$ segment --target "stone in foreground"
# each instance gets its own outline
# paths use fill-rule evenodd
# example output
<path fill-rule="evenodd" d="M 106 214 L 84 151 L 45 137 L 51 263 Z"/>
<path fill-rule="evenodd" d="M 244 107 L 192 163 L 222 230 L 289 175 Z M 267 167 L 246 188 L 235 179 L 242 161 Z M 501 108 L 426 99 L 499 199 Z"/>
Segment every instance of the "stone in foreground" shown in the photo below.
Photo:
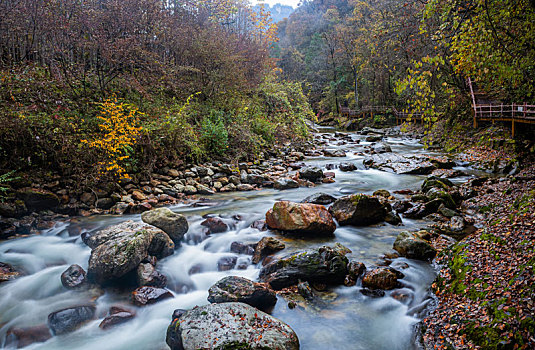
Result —
<path fill-rule="evenodd" d="M 172 350 L 222 349 L 238 349 L 261 350 L 269 349 L 292 350 L 299 350 L 299 341 L 295 332 L 285 323 L 269 315 L 246 304 L 231 302 L 233 303 L 212 304 L 195 308 L 182 314 L 178 317 L 174 318 L 167 331 L 166 342 Z"/>
<path fill-rule="evenodd" d="M 332 235 L 336 229 L 336 225 L 331 215 L 327 209 L 320 205 L 305 203 L 297 203 L 286 201 L 275 202 L 274 207 L 266 213 L 266 224 L 272 229 L 301 234 L 311 234 L 314 236 L 322 235 L 320 236 Z"/>
<path fill-rule="evenodd" d="M 54 335 L 58 335 L 71 332 L 77 329 L 90 320 L 94 318 L 96 309 L 94 306 L 89 305 L 87 306 L 80 306 L 63 309 L 49 314 L 48 319 L 48 325 L 51 331 Z"/>
<path fill-rule="evenodd" d="M 276 304 L 277 300 L 275 292 L 264 285 L 260 283 L 257 283 L 242 277 L 234 276 L 229 276 L 220 280 L 209 289 L 208 301 L 212 303 L 241 302 L 252 306 L 264 311 L 268 310 Z"/>
<path fill-rule="evenodd" d="M 330 213 L 333 215 L 340 225 L 370 225 L 384 221 L 387 211 L 384 205 L 376 197 L 372 197 L 362 194 L 353 194 L 355 195 L 345 196 L 335 201 L 329 209 Z"/>

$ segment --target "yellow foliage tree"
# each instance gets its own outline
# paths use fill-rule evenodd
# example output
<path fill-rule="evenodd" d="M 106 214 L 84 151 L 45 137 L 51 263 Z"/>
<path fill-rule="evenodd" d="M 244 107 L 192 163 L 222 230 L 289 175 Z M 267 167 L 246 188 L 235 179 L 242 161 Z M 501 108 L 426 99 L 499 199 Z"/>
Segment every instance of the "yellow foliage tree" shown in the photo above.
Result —
<path fill-rule="evenodd" d="M 100 103 L 100 115 L 96 117 L 100 120 L 99 127 L 102 135 L 90 141 L 86 140 L 80 141 L 84 144 L 87 144 L 90 148 L 94 148 L 98 149 L 101 157 L 97 163 L 99 175 L 103 175 L 107 174 L 121 178 L 129 178 L 125 165 L 131 154 L 142 128 L 137 126 L 139 119 L 143 114 L 135 106 L 122 102 L 118 102 L 116 98 L 112 98 Z"/>

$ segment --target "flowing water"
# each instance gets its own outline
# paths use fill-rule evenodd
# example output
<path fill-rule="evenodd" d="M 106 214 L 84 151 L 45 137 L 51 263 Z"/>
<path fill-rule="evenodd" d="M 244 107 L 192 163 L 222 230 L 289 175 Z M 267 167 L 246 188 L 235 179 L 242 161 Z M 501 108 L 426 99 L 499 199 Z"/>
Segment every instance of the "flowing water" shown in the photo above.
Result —
<path fill-rule="evenodd" d="M 181 247 L 173 255 L 158 262 L 158 269 L 168 277 L 168 287 L 173 291 L 175 298 L 138 308 L 128 305 L 128 295 L 118 290 L 107 290 L 103 295 L 89 291 L 68 291 L 61 285 L 60 274 L 72 264 L 78 264 L 86 269 L 90 250 L 80 239 L 80 233 L 96 230 L 128 219 L 138 221 L 141 215 L 109 216 L 94 216 L 60 224 L 38 235 L 0 243 L 0 261 L 6 262 L 25 272 L 25 276 L 0 285 L 0 346 L 4 340 L 7 330 L 12 327 L 28 327 L 46 323 L 48 314 L 57 310 L 94 301 L 97 307 L 98 318 L 72 333 L 54 337 L 43 343 L 32 344 L 26 349 L 85 349 L 89 350 L 122 349 L 166 349 L 165 334 L 175 308 L 187 309 L 207 303 L 208 288 L 224 276 L 235 275 L 257 280 L 261 265 L 250 265 L 244 270 L 218 271 L 217 262 L 221 257 L 237 256 L 240 261 L 251 257 L 230 253 L 230 246 L 233 241 L 252 243 L 273 232 L 261 232 L 248 226 L 255 220 L 263 219 L 267 210 L 278 200 L 299 201 L 311 194 L 321 191 L 338 197 L 350 193 L 371 193 L 378 189 L 417 189 L 423 180 L 423 176 L 399 175 L 365 168 L 362 163 L 363 157 L 353 154 L 367 144 L 360 135 L 352 134 L 353 139 L 362 139 L 361 144 L 337 145 L 336 141 L 328 147 L 347 149 L 346 158 L 315 157 L 306 159 L 306 164 L 323 167 L 330 163 L 354 162 L 359 170 L 345 173 L 335 169 L 336 182 L 312 188 L 302 188 L 283 191 L 264 189 L 259 191 L 218 194 L 209 197 L 210 206 L 175 206 L 170 208 L 187 216 L 190 228 Z M 435 275 L 432 265 L 397 257 L 392 264 L 404 273 L 402 291 L 407 297 L 401 301 L 392 297 L 392 291 L 381 298 L 371 298 L 360 293 L 361 285 L 350 287 L 340 286 L 329 289 L 329 299 L 320 307 L 299 307 L 290 310 L 281 296 L 271 314 L 287 323 L 296 331 L 303 349 L 393 349 L 414 349 L 413 325 L 419 321 L 419 312 L 430 300 L 428 289 Z M 425 227 L 426 221 L 404 219 L 404 226 L 396 227 L 387 224 L 368 227 L 338 227 L 333 238 L 307 241 L 282 237 L 288 247 L 278 255 L 338 242 L 353 250 L 348 256 L 350 260 L 364 262 L 368 267 L 378 263 L 383 254 L 393 252 L 392 245 L 398 232 Z M 104 331 L 98 327 L 110 306 L 120 304 L 136 310 L 137 316 L 131 321 Z M 200 224 L 206 214 L 219 214 L 232 226 L 229 232 L 204 237 Z M 428 152 L 417 141 L 400 137 L 389 137 L 384 139 L 396 153 L 413 154 Z M 234 220 L 234 215 L 239 215 L 242 220 Z"/>

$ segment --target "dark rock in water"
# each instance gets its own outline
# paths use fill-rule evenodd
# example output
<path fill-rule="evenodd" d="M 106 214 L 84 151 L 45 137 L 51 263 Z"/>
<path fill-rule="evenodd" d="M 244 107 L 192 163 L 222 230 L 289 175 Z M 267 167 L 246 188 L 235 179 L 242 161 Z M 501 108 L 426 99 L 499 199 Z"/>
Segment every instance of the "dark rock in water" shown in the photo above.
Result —
<path fill-rule="evenodd" d="M 396 239 L 394 243 L 393 248 L 402 256 L 413 259 L 424 260 L 429 260 L 434 258 L 437 252 L 435 248 L 428 242 L 422 239 L 421 236 L 411 232 L 404 231 L 399 234 Z"/>
<path fill-rule="evenodd" d="M 215 217 L 210 217 L 200 223 L 202 224 L 201 225 L 208 228 L 208 234 L 219 233 L 220 233 L 224 232 L 228 230 L 228 226 L 222 219 Z"/>
<path fill-rule="evenodd" d="M 431 188 L 426 194 L 426 196 L 430 199 L 428 200 L 441 199 L 444 203 L 444 205 L 450 209 L 455 209 L 456 205 L 456 204 L 451 195 L 445 191 L 435 188 Z M 437 207 L 437 209 L 433 211 L 435 212 L 439 209 Z"/>
<path fill-rule="evenodd" d="M 324 176 L 323 172 L 320 168 L 316 167 L 304 167 L 299 170 L 299 178 L 311 181 L 312 182 L 320 182 Z"/>
<path fill-rule="evenodd" d="M 313 237 L 319 236 L 332 235 L 336 229 L 336 225 L 330 213 L 324 206 L 306 203 L 296 203 L 284 201 L 274 203 L 274 207 L 266 213 L 266 222 L 269 228 L 273 229 L 302 234 Z"/>
<path fill-rule="evenodd" d="M 342 150 L 330 150 L 326 149 L 322 151 L 326 157 L 344 157 L 346 156 L 346 152 Z"/>
<path fill-rule="evenodd" d="M 359 262 L 351 261 L 348 265 L 348 272 L 346 277 L 345 278 L 344 283 L 346 286 L 350 286 L 355 285 L 357 280 L 361 275 L 365 273 L 366 269 L 366 267 L 363 263 Z"/>
<path fill-rule="evenodd" d="M 193 309 L 184 313 L 180 317 L 173 319 L 167 331 L 166 342 L 172 350 L 222 349 L 238 349 L 261 350 L 267 349 L 294 350 L 299 350 L 299 341 L 296 334 L 288 325 L 277 319 L 244 303 L 232 303 L 211 304 Z"/>
<path fill-rule="evenodd" d="M 48 315 L 48 325 L 54 336 L 71 332 L 77 329 L 88 321 L 94 319 L 96 308 L 90 305 L 85 306 L 79 306 L 63 309 L 52 313 Z"/>
<path fill-rule="evenodd" d="M 357 170 L 357 168 L 355 164 L 351 163 L 340 163 L 339 168 L 341 171 L 348 172 L 352 171 Z"/>
<path fill-rule="evenodd" d="M 8 281 L 13 280 L 20 276 L 20 273 L 15 270 L 11 265 L 6 263 L 0 262 L 0 283 Z"/>
<path fill-rule="evenodd" d="M 187 220 L 182 214 L 175 213 L 167 208 L 157 208 L 143 213 L 141 217 L 144 222 L 159 228 L 169 235 L 169 236 L 175 243 L 179 243 L 189 228 Z"/>
<path fill-rule="evenodd" d="M 162 258 L 173 253 L 174 249 L 174 244 L 167 234 L 161 230 L 152 226 L 126 221 L 126 222 L 106 228 L 91 236 L 85 237 L 85 243 L 93 248 L 89 261 L 88 274 L 89 279 L 101 284 L 112 281 L 123 276 L 137 268 L 140 262 L 150 255 Z"/>
<path fill-rule="evenodd" d="M 325 246 L 315 250 L 295 253 L 270 263 L 263 268 L 260 272 L 260 278 L 270 284 L 272 288 L 278 290 L 296 284 L 301 280 L 313 283 L 342 284 L 347 274 L 348 266 L 348 260 L 344 255 L 330 247 Z"/>
<path fill-rule="evenodd" d="M 167 279 L 164 275 L 157 271 L 153 265 L 149 263 L 141 263 L 137 269 L 137 286 L 150 286 L 162 288 L 167 284 Z"/>
<path fill-rule="evenodd" d="M 391 211 L 387 213 L 385 217 L 385 222 L 389 223 L 389 224 L 397 226 L 402 224 L 402 220 L 400 216 L 396 213 L 392 211 Z"/>
<path fill-rule="evenodd" d="M 413 205 L 410 201 L 404 200 L 399 200 L 401 201 L 396 201 L 392 206 L 392 207 L 395 211 L 399 213 L 403 213 L 407 211 L 409 209 L 413 207 Z"/>
<path fill-rule="evenodd" d="M 377 196 L 381 197 L 388 198 L 391 196 L 390 192 L 384 189 L 380 189 L 373 192 L 373 196 Z"/>
<path fill-rule="evenodd" d="M 253 228 L 257 229 L 261 231 L 267 231 L 268 229 L 267 225 L 265 221 L 266 220 L 257 220 L 253 222 L 250 227 Z"/>
<path fill-rule="evenodd" d="M 273 186 L 275 189 L 284 190 L 288 189 L 299 188 L 299 183 L 296 181 L 292 179 L 288 178 L 280 178 L 275 181 Z"/>
<path fill-rule="evenodd" d="M 61 281 L 64 287 L 68 289 L 74 289 L 83 286 L 86 281 L 86 273 L 84 269 L 80 266 L 76 264 L 72 265 L 65 271 L 61 275 Z"/>
<path fill-rule="evenodd" d="M 174 297 L 172 293 L 165 289 L 147 286 L 143 286 L 138 288 L 132 292 L 133 303 L 138 306 L 143 306 L 148 304 L 152 304 L 162 300 Z"/>
<path fill-rule="evenodd" d="M 254 249 L 252 245 L 246 244 L 239 242 L 232 242 L 231 245 L 230 250 L 231 252 L 239 254 L 252 255 L 254 254 Z"/>
<path fill-rule="evenodd" d="M 105 317 L 99 325 L 100 328 L 105 330 L 116 325 L 124 323 L 130 320 L 136 316 L 135 312 L 129 310 L 121 307 L 114 307 L 116 306 L 110 308 L 109 315 Z"/>
<path fill-rule="evenodd" d="M 256 245 L 254 251 L 252 262 L 255 264 L 261 261 L 261 259 L 268 255 L 272 254 L 278 251 L 285 249 L 285 243 L 273 237 L 263 237 Z"/>
<path fill-rule="evenodd" d="M 6 342 L 5 346 L 8 348 L 23 348 L 35 343 L 44 342 L 52 337 L 49 327 L 45 324 L 41 325 L 24 328 L 13 328 L 9 329 L 6 335 Z"/>
<path fill-rule="evenodd" d="M 309 203 L 325 205 L 329 204 L 335 201 L 337 199 L 336 198 L 328 194 L 320 192 L 309 196 L 302 200 L 301 203 Z"/>
<path fill-rule="evenodd" d="M 377 153 L 383 153 L 392 152 L 392 150 L 390 146 L 389 145 L 382 142 L 374 145 L 373 146 L 373 151 Z"/>
<path fill-rule="evenodd" d="M 402 278 L 404 275 L 392 268 L 386 267 L 388 268 L 377 268 L 373 270 L 369 271 L 363 276 L 362 283 L 363 287 L 371 289 L 375 289 L 388 290 L 396 288 L 398 285 L 398 278 Z"/>
<path fill-rule="evenodd" d="M 427 192 L 432 188 L 436 188 L 444 190 L 448 190 L 455 185 L 449 180 L 445 178 L 442 178 L 434 176 L 428 176 L 424 181 L 421 187 L 422 191 L 422 192 L 426 193 Z"/>
<path fill-rule="evenodd" d="M 299 282 L 297 286 L 298 293 L 306 300 L 313 300 L 315 297 L 315 295 L 309 283 L 307 282 Z"/>
<path fill-rule="evenodd" d="M 219 259 L 217 264 L 218 268 L 218 271 L 227 271 L 233 269 L 236 265 L 237 261 L 237 257 L 233 256 L 228 256 L 230 257 L 223 257 Z"/>
<path fill-rule="evenodd" d="M 371 289 L 363 288 L 365 289 L 361 289 L 360 291 L 363 295 L 374 298 L 383 297 L 385 296 L 385 294 L 384 290 L 376 289 Z"/>
<path fill-rule="evenodd" d="M 436 167 L 423 156 L 405 156 L 395 153 L 382 153 L 380 154 L 375 154 L 364 159 L 364 164 L 370 167 L 379 169 L 380 170 L 394 172 L 398 174 L 407 174 L 426 175 L 432 172 Z"/>
<path fill-rule="evenodd" d="M 27 209 L 31 211 L 35 211 L 48 210 L 53 209 L 59 206 L 60 202 L 59 198 L 52 192 L 40 189 L 32 188 L 21 189 L 16 195 L 23 200 L 25 205 Z"/>
<path fill-rule="evenodd" d="M 385 206 L 376 197 L 372 197 L 362 194 L 354 194 L 356 195 L 345 196 L 335 201 L 329 210 L 336 219 L 340 225 L 368 225 L 377 223 L 383 221 L 387 212 Z"/>
<path fill-rule="evenodd" d="M 245 278 L 234 276 L 229 276 L 220 280 L 209 289 L 208 301 L 212 303 L 241 302 L 252 306 L 264 311 L 271 309 L 276 304 L 277 300 L 275 292 L 264 285 L 259 283 L 256 283 Z"/>
<path fill-rule="evenodd" d="M 365 138 L 365 140 L 368 142 L 376 142 L 382 140 L 383 136 L 381 135 L 370 135 Z"/>

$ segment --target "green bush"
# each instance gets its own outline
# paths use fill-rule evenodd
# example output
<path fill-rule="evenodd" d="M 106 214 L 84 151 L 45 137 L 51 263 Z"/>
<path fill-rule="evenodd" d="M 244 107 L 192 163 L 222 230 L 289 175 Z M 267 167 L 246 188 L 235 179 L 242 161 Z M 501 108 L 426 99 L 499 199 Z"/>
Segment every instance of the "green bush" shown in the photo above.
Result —
<path fill-rule="evenodd" d="M 225 153 L 228 148 L 228 133 L 225 125 L 223 121 L 225 116 L 224 112 L 216 110 L 211 110 L 209 115 L 205 116 L 202 120 L 200 126 L 200 140 L 204 148 L 209 154 L 222 155 Z"/>

